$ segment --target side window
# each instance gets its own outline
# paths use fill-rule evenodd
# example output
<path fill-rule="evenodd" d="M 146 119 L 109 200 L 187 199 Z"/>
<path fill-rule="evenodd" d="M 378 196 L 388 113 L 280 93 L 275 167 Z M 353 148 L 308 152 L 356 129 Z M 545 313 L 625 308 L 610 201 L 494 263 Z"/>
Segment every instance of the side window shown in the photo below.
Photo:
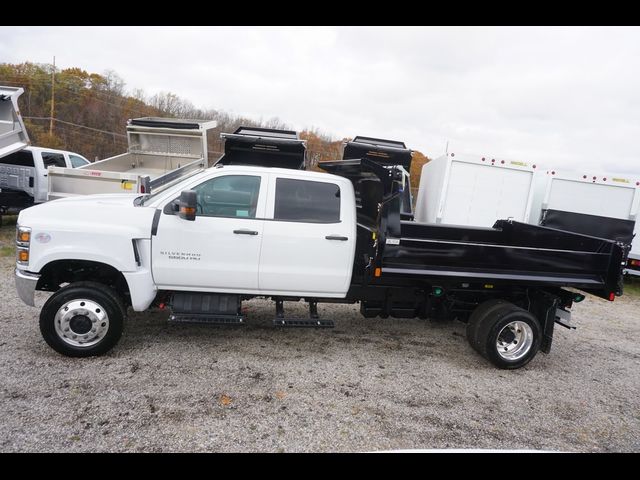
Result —
<path fill-rule="evenodd" d="M 4 157 L 0 158 L 0 163 L 26 167 L 34 167 L 34 161 L 33 156 L 31 151 L 21 150 L 13 153 Z"/>
<path fill-rule="evenodd" d="M 44 168 L 46 169 L 50 166 L 66 167 L 65 159 L 63 154 L 42 151 L 41 155 L 43 160 Z"/>
<path fill-rule="evenodd" d="M 236 175 L 228 175 L 209 180 L 194 188 L 197 194 L 197 216 L 215 216 L 249 218 L 255 218 L 261 181 L 260 176 Z"/>
<path fill-rule="evenodd" d="M 281 178 L 277 178 L 276 186 L 274 220 L 281 220 L 315 223 L 338 223 L 340 219 L 340 188 L 337 184 Z"/>
<path fill-rule="evenodd" d="M 70 154 L 69 155 L 70 160 L 73 168 L 77 168 L 85 165 L 89 163 L 88 161 L 83 158 L 76 155 Z"/>

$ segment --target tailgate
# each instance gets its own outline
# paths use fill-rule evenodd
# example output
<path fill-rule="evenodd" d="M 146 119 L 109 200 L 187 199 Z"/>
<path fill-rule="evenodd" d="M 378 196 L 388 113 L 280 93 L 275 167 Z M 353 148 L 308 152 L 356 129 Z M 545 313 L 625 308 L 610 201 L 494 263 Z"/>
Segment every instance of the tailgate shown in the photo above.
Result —
<path fill-rule="evenodd" d="M 29 139 L 18 108 L 18 97 L 25 91 L 21 88 L 9 87 L 0 86 L 0 159 L 4 156 L 22 149 L 29 144 Z"/>

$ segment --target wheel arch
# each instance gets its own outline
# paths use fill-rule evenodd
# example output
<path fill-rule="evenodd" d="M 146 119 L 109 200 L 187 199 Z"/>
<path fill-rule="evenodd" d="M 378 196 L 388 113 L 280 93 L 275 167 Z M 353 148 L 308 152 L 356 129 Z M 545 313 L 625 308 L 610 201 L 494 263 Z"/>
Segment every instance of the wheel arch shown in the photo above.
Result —
<path fill-rule="evenodd" d="M 83 281 L 92 281 L 106 285 L 115 290 L 125 303 L 130 304 L 130 287 L 124 274 L 114 266 L 101 262 L 89 260 L 67 259 L 69 260 L 54 260 L 46 264 L 40 271 L 40 277 L 36 285 L 36 290 L 50 291 L 54 292 L 58 290 L 65 284 Z"/>

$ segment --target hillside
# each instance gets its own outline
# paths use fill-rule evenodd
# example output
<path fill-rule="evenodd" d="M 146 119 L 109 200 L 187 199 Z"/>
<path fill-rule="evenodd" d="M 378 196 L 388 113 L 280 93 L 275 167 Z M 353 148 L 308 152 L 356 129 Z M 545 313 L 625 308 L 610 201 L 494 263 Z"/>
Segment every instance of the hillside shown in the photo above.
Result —
<path fill-rule="evenodd" d="M 52 65 L 28 63 L 18 64 L 0 63 L 0 85 L 24 87 L 25 92 L 18 102 L 33 145 L 71 150 L 81 154 L 92 160 L 105 158 L 125 151 L 127 146 L 125 131 L 126 121 L 131 118 L 146 116 L 159 116 L 217 120 L 218 126 L 209 137 L 210 158 L 216 158 L 221 154 L 223 146 L 219 133 L 234 131 L 239 125 L 247 125 L 271 128 L 290 128 L 287 124 L 276 118 L 263 122 L 259 122 L 213 109 L 201 109 L 172 93 L 164 93 L 148 96 L 141 90 L 127 92 L 124 80 L 111 70 L 101 74 L 89 73 L 79 68 L 55 69 L 55 105 L 52 135 L 49 134 L 51 111 Z M 342 156 L 343 143 L 347 138 L 333 139 L 313 128 L 300 131 L 301 138 L 307 140 L 309 165 L 312 169 L 320 161 L 334 160 Z M 412 189 L 417 190 L 420 168 L 428 159 L 419 152 L 415 152 L 412 170 Z"/>

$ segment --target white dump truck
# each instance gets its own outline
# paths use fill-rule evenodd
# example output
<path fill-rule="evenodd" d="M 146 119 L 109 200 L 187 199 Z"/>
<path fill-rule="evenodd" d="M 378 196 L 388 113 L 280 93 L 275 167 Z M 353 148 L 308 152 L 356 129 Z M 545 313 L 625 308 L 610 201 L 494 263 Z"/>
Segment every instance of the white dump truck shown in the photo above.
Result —
<path fill-rule="evenodd" d="M 128 120 L 127 128 L 128 152 L 75 169 L 62 167 L 50 167 L 48 174 L 48 200 L 98 193 L 147 193 L 164 188 L 188 174 L 208 166 L 207 143 L 207 131 L 216 127 L 216 121 L 206 121 L 149 117 Z"/>

